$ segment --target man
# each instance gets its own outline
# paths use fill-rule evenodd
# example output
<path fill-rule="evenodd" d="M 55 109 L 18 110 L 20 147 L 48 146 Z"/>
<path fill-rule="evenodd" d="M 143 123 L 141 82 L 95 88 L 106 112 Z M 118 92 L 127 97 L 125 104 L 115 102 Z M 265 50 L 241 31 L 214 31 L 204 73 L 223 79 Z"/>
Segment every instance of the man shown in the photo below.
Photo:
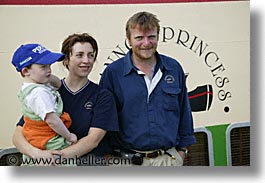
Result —
<path fill-rule="evenodd" d="M 187 147 L 195 143 L 193 127 L 193 121 L 186 88 L 184 73 L 179 63 L 174 59 L 160 54 L 156 51 L 157 49 L 160 26 L 159 21 L 154 14 L 146 12 L 140 12 L 135 14 L 127 21 L 126 28 L 126 35 L 131 47 L 130 51 L 123 57 L 109 65 L 105 70 L 100 81 L 100 85 L 113 93 L 115 98 L 119 117 L 119 121 L 120 131 L 114 143 L 115 148 L 119 149 L 119 154 L 125 157 L 132 157 L 132 164 L 136 164 L 146 166 L 181 166 L 187 152 Z"/>

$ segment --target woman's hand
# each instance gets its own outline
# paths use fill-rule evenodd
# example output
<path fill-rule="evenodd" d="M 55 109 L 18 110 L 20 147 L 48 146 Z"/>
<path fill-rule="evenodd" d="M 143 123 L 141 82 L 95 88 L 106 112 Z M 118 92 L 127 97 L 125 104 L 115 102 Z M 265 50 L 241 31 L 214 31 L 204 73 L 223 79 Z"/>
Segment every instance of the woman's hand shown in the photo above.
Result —
<path fill-rule="evenodd" d="M 56 157 L 63 155 L 62 154 L 62 152 L 58 150 L 44 150 L 36 149 L 36 151 L 32 153 L 32 157 L 31 157 L 36 164 L 34 165 L 39 166 L 56 166 Z"/>

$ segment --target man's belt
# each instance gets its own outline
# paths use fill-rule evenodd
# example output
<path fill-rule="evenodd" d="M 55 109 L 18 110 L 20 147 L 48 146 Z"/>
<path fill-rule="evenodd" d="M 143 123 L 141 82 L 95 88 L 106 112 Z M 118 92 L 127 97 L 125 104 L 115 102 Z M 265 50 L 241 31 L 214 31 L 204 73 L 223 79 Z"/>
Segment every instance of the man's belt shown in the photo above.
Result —
<path fill-rule="evenodd" d="M 131 159 L 132 164 L 138 165 L 142 165 L 143 163 L 143 159 L 145 158 L 149 159 L 151 158 L 155 158 L 161 155 L 165 154 L 169 156 L 173 159 L 175 159 L 176 158 L 165 150 L 159 149 L 160 150 L 155 150 L 150 152 L 146 152 L 133 150 L 124 150 L 116 149 L 113 151 L 113 155 L 116 156 L 120 157 L 127 158 Z"/>
<path fill-rule="evenodd" d="M 143 152 L 132 150 L 129 151 L 133 151 L 131 152 L 135 154 L 138 153 L 143 157 L 148 158 L 155 158 L 163 154 L 164 152 L 164 150 L 159 150 L 161 149 L 150 152 Z"/>

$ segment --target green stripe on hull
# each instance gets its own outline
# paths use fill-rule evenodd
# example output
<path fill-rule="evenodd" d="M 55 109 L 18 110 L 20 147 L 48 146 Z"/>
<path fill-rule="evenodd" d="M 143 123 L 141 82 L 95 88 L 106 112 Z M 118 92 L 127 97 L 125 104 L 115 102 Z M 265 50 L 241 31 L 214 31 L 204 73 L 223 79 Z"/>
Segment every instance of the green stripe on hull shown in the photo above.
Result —
<path fill-rule="evenodd" d="M 205 127 L 210 131 L 211 131 L 213 140 L 213 144 L 214 162 L 214 166 L 227 166 L 227 159 L 226 142 L 226 131 L 229 124 L 224 124 L 226 125 L 221 125 Z"/>

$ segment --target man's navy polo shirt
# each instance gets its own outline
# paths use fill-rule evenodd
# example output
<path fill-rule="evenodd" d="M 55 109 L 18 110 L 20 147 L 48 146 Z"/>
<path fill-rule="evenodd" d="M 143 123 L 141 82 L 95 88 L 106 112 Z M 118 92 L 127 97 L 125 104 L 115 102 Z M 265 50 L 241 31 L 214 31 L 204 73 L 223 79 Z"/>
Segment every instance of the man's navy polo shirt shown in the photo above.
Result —
<path fill-rule="evenodd" d="M 137 73 L 137 69 L 133 66 L 131 58 L 131 51 L 124 57 L 107 66 L 103 74 L 100 83 L 101 86 L 111 91 L 114 95 L 116 102 L 118 112 L 120 129 L 119 137 L 122 143 L 121 148 L 140 150 L 144 150 L 167 149 L 176 146 L 185 147 L 195 143 L 194 131 L 193 126 L 193 121 L 185 83 L 185 75 L 179 63 L 175 60 L 169 57 L 156 53 L 158 64 L 158 70 L 162 70 L 162 77 L 148 98 L 148 93 L 145 81 L 144 76 Z"/>

